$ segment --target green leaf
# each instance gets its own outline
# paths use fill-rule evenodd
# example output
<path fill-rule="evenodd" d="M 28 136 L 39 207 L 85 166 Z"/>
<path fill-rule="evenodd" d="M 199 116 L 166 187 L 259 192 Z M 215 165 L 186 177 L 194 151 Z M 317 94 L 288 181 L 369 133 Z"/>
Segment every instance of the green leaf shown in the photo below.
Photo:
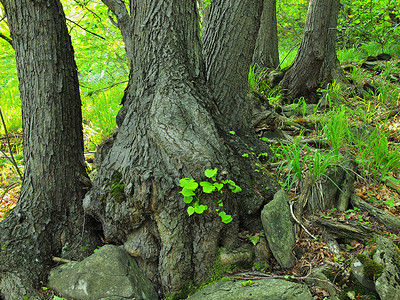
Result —
<path fill-rule="evenodd" d="M 191 189 L 185 188 L 184 187 L 180 193 L 184 195 L 183 196 L 187 197 L 194 196 L 195 196 L 195 194 L 193 190 Z"/>
<path fill-rule="evenodd" d="M 213 168 L 215 169 L 206 169 L 204 173 L 207 178 L 210 178 L 214 180 L 214 181 L 216 180 L 216 176 L 218 171 L 217 168 Z"/>
<path fill-rule="evenodd" d="M 195 204 L 194 210 L 197 214 L 201 214 L 206 210 L 207 210 L 208 207 L 205 205 L 198 205 L 196 206 Z"/>
<path fill-rule="evenodd" d="M 249 157 L 249 154 L 245 153 L 241 155 L 243 156 L 241 157 L 247 157 L 245 158 Z"/>
<path fill-rule="evenodd" d="M 187 212 L 190 217 L 195 211 L 194 207 L 193 206 L 189 206 L 187 209 Z"/>
<path fill-rule="evenodd" d="M 223 187 L 224 185 L 221 183 L 216 182 L 213 184 L 217 189 L 219 192 Z"/>
<path fill-rule="evenodd" d="M 253 244 L 254 245 L 255 245 L 259 242 L 260 238 L 257 234 L 257 236 L 252 236 L 248 234 L 246 235 Z"/>
<path fill-rule="evenodd" d="M 180 186 L 187 189 L 194 190 L 198 187 L 198 183 L 192 178 L 184 178 L 179 181 L 180 184 L 178 185 Z"/>
<path fill-rule="evenodd" d="M 184 198 L 183 199 L 185 203 L 189 204 L 193 201 L 193 197 L 191 196 L 184 196 Z"/>
<path fill-rule="evenodd" d="M 236 132 L 234 131 L 230 131 L 228 132 L 232 135 L 236 135 Z"/>
<path fill-rule="evenodd" d="M 211 193 L 217 189 L 217 187 L 211 183 L 206 181 L 201 181 L 203 182 L 200 182 L 201 187 L 202 185 L 203 191 L 203 192 L 207 193 Z"/>
<path fill-rule="evenodd" d="M 222 222 L 226 224 L 231 222 L 233 220 L 231 216 L 231 215 L 226 214 L 224 211 L 221 211 L 219 214 L 220 218 L 221 216 Z"/>

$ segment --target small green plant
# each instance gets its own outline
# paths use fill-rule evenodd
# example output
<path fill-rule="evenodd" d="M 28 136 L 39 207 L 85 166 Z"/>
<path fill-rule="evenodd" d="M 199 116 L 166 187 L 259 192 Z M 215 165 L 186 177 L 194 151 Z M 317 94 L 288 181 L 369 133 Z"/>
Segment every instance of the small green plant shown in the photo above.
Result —
<path fill-rule="evenodd" d="M 264 83 L 263 83 L 262 79 L 266 72 L 266 69 L 257 70 L 259 69 L 256 63 L 252 66 L 250 66 L 248 76 L 248 82 L 252 90 L 258 91 L 262 93 L 264 90 L 268 89 L 268 86 Z"/>
<path fill-rule="evenodd" d="M 278 172 L 277 171 L 279 177 L 286 167 L 287 175 L 286 180 L 281 185 L 288 190 L 290 190 L 292 186 L 296 181 L 299 182 L 302 180 L 302 176 L 303 172 L 304 164 L 301 153 L 309 148 L 305 145 L 301 147 L 299 145 L 299 138 L 296 142 L 290 145 L 285 145 L 281 144 L 281 145 L 275 152 L 275 156 L 283 160 L 279 167 Z"/>
<path fill-rule="evenodd" d="M 251 280 L 247 280 L 247 281 L 242 282 L 242 286 L 245 286 L 243 287 L 253 285 L 255 282 Z"/>
<path fill-rule="evenodd" d="M 248 234 L 246 234 L 246 237 L 251 241 L 254 246 L 257 245 L 258 241 L 259 243 L 260 237 L 259 235 L 252 236 Z"/>
<path fill-rule="evenodd" d="M 204 175 L 211 181 L 201 181 L 200 183 L 196 182 L 194 178 L 183 178 L 179 181 L 179 185 L 183 189 L 179 192 L 183 195 L 183 199 L 186 204 L 193 204 L 188 206 L 187 211 L 189 216 L 193 215 L 194 213 L 201 214 L 208 209 L 208 205 L 200 204 L 200 200 L 202 193 L 210 194 L 216 192 L 223 193 L 223 188 L 227 186 L 232 193 L 237 193 L 243 190 L 232 180 L 226 179 L 217 182 L 217 176 L 218 172 L 217 168 L 214 169 L 205 169 Z M 221 218 L 222 222 L 226 224 L 232 222 L 232 216 L 221 210 L 223 206 L 222 198 L 218 200 L 218 206 L 221 208 L 217 208 L 216 211 Z M 202 187 L 198 190 L 199 185 Z"/>

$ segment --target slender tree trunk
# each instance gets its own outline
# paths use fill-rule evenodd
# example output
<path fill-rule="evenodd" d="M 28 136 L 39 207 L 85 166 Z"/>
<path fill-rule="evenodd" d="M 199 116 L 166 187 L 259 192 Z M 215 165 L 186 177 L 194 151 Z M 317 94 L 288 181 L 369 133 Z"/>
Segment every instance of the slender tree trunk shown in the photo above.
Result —
<path fill-rule="evenodd" d="M 90 183 L 87 177 L 84 164 L 81 106 L 76 66 L 61 4 L 58 0 L 40 1 L 18 0 L 20 1 L 1 0 L 6 11 L 16 54 L 22 106 L 24 157 L 24 176 L 20 198 L 16 207 L 8 218 L 0 223 L 0 291 L 8 299 L 24 299 L 24 294 L 31 299 L 39 298 L 34 290 L 46 277 L 51 264 L 51 257 L 55 255 L 77 258 L 81 255 L 81 247 L 88 246 L 90 253 L 93 242 L 87 226 L 83 227 L 85 221 L 81 201 Z"/>
<path fill-rule="evenodd" d="M 260 27 L 258 33 L 257 40 L 253 56 L 253 64 L 257 64 L 260 69 L 265 68 L 273 69 L 279 66 L 279 60 L 278 41 L 277 28 L 276 5 L 276 0 L 264 0 L 264 5 L 262 13 Z"/>
<path fill-rule="evenodd" d="M 333 35 L 333 30 L 328 30 L 333 24 L 333 20 L 337 15 L 337 11 L 334 10 L 336 0 L 311 0 L 307 14 L 306 23 L 304 33 L 298 53 L 293 63 L 286 73 L 281 83 L 282 87 L 285 91 L 286 96 L 289 101 L 303 96 L 312 103 L 316 103 L 318 99 L 316 93 L 317 89 L 321 87 L 323 67 L 325 60 L 329 59 L 325 65 L 331 67 L 331 62 L 333 55 L 334 48 L 330 49 L 335 45 L 329 40 L 337 37 Z"/>
<path fill-rule="evenodd" d="M 234 128 L 227 123 L 230 116 L 234 116 L 233 126 L 248 118 L 249 112 L 237 113 L 235 107 L 245 107 L 245 93 L 240 89 L 233 100 L 231 91 L 219 94 L 214 90 L 214 98 L 207 87 L 206 78 L 217 78 L 212 86 L 230 90 L 237 83 L 244 87 L 250 61 L 240 62 L 233 70 L 226 70 L 242 59 L 248 60 L 241 55 L 253 53 L 255 36 L 247 41 L 250 45 L 245 44 L 243 36 L 237 35 L 238 40 L 229 37 L 226 45 L 218 39 L 229 35 L 233 21 L 237 21 L 241 32 L 248 37 L 249 32 L 239 26 L 256 26 L 247 22 L 255 19 L 255 13 L 248 11 L 249 4 L 243 6 L 237 1 L 231 1 L 233 11 L 249 17 L 239 21 L 228 13 L 225 1 L 221 1 L 219 11 L 224 14 L 227 25 L 212 25 L 221 30 L 214 40 L 215 53 L 209 53 L 215 60 L 208 64 L 210 68 L 206 74 L 200 40 L 196 0 L 179 1 L 175 0 L 156 1 L 148 0 L 132 2 L 129 14 L 126 9 L 116 10 L 119 0 L 103 0 L 118 18 L 129 18 L 134 19 L 132 32 L 120 30 L 134 40 L 132 55 L 132 83 L 126 91 L 124 104 L 120 114 L 120 125 L 117 133 L 100 151 L 101 162 L 91 191 L 84 200 L 85 209 L 102 223 L 105 237 L 108 241 L 123 243 L 127 251 L 132 254 L 150 279 L 166 294 L 179 290 L 190 281 L 200 282 L 206 278 L 219 247 L 229 239 L 234 243 L 238 230 L 240 213 L 258 215 L 263 205 L 271 196 L 276 187 L 264 188 L 269 185 L 253 167 L 243 164 L 242 154 L 249 149 L 239 136 L 227 133 Z M 241 194 L 203 195 L 200 201 L 210 208 L 201 215 L 188 216 L 178 185 L 179 179 L 187 177 L 203 180 L 205 168 L 218 168 L 219 173 L 236 181 L 244 190 Z M 219 199 L 223 199 L 225 211 L 233 216 L 234 221 L 227 225 L 222 222 L 215 211 Z M 257 153 L 268 151 L 249 131 L 248 145 L 254 141 Z M 232 82 L 226 81 L 227 86 L 223 87 L 218 72 L 228 75 L 230 71 L 240 78 L 230 77 Z M 237 53 L 225 56 L 227 49 Z M 221 63 L 218 59 L 226 59 L 226 67 Z"/>

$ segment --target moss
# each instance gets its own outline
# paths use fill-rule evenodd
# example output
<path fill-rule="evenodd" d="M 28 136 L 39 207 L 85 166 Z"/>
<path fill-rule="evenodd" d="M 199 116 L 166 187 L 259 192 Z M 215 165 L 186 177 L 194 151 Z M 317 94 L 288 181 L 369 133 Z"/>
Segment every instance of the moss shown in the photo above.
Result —
<path fill-rule="evenodd" d="M 110 189 L 110 193 L 113 198 L 116 201 L 114 202 L 120 203 L 124 201 L 125 199 L 124 188 L 124 184 L 122 178 L 122 174 L 119 172 L 115 171 L 112 176 L 111 178 L 110 185 L 111 185 Z"/>
<path fill-rule="evenodd" d="M 363 272 L 366 277 L 367 278 L 374 281 L 378 279 L 382 274 L 385 267 L 384 265 L 379 264 L 372 259 L 368 258 L 367 258 L 363 264 Z"/>
<path fill-rule="evenodd" d="M 367 289 L 363 286 L 355 279 L 353 279 L 349 287 L 343 289 L 340 294 L 339 298 L 342 300 L 359 299 L 364 299 L 373 300 L 377 299 L 375 294 Z M 350 295 L 353 294 L 352 298 Z"/>
<path fill-rule="evenodd" d="M 183 288 L 179 291 L 165 297 L 167 298 L 164 299 L 168 300 L 172 300 L 187 299 L 189 295 L 193 294 L 196 289 L 196 287 L 193 282 L 193 281 L 188 282 L 190 283 L 185 284 Z"/>

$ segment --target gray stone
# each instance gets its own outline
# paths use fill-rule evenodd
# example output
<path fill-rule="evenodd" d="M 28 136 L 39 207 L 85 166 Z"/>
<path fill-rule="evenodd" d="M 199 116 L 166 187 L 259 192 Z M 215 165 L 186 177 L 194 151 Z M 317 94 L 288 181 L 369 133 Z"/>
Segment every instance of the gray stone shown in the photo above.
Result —
<path fill-rule="evenodd" d="M 338 290 L 336 289 L 334 284 L 330 282 L 328 278 L 323 273 L 326 268 L 326 266 L 323 266 L 313 269 L 310 275 L 306 280 L 307 283 L 313 286 L 316 286 L 324 288 L 329 294 L 329 299 L 332 300 L 339 300 Z"/>
<path fill-rule="evenodd" d="M 266 240 L 265 237 L 260 237 L 260 239 L 258 243 L 256 244 L 254 248 L 255 252 L 255 261 L 260 262 L 264 262 L 269 260 L 272 256 L 271 250 L 270 250 Z"/>
<path fill-rule="evenodd" d="M 400 300 L 400 271 L 399 266 L 400 264 L 399 251 L 395 244 L 390 239 L 383 237 L 378 237 L 376 247 L 376 252 L 374 253 L 372 258 L 376 263 L 384 266 L 382 273 L 377 279 L 373 278 L 367 278 L 364 273 L 364 268 L 362 262 L 358 259 L 354 260 L 351 267 L 351 271 L 356 278 L 363 286 L 379 295 L 380 299 Z M 363 254 L 368 258 L 371 259 L 371 255 L 368 251 Z"/>
<path fill-rule="evenodd" d="M 351 266 L 351 272 L 356 279 L 360 282 L 360 284 L 370 291 L 375 292 L 376 292 L 375 285 L 374 281 L 368 278 L 364 275 L 363 269 L 363 265 L 360 261 L 359 259 L 355 258 L 352 263 Z"/>
<path fill-rule="evenodd" d="M 220 260 L 221 264 L 226 266 L 229 265 L 236 265 L 247 266 L 251 264 L 253 259 L 254 254 L 254 250 L 253 249 L 250 245 L 246 244 L 247 245 L 243 245 L 238 248 L 234 249 L 222 249 L 220 253 Z"/>
<path fill-rule="evenodd" d="M 292 267 L 295 263 L 295 259 L 291 252 L 295 244 L 294 229 L 291 219 L 291 214 L 289 204 L 289 198 L 286 192 L 281 190 L 274 195 L 274 199 L 266 205 L 264 207 L 261 213 L 261 218 L 267 241 L 273 256 L 284 269 Z"/>
<path fill-rule="evenodd" d="M 135 261 L 123 248 L 111 245 L 105 245 L 92 255 L 80 262 L 69 263 L 60 266 L 54 269 L 50 272 L 48 286 L 56 291 L 64 297 L 84 300 L 97 299 L 111 299 L 115 300 L 128 299 L 158 299 L 158 296 L 150 281 L 146 278 L 138 267 Z"/>
<path fill-rule="evenodd" d="M 399 250 L 393 242 L 387 238 L 379 237 L 377 240 L 377 250 L 374 255 L 373 258 L 377 263 L 385 265 L 382 275 L 375 281 L 375 288 L 381 299 L 400 300 L 400 267 Z"/>
<path fill-rule="evenodd" d="M 246 281 L 224 281 L 207 286 L 187 299 L 194 300 L 244 300 L 255 299 L 259 300 L 262 299 L 275 300 L 294 299 L 311 300 L 313 299 L 307 287 L 304 285 L 288 281 L 276 279 L 261 279 L 246 284 Z"/>

